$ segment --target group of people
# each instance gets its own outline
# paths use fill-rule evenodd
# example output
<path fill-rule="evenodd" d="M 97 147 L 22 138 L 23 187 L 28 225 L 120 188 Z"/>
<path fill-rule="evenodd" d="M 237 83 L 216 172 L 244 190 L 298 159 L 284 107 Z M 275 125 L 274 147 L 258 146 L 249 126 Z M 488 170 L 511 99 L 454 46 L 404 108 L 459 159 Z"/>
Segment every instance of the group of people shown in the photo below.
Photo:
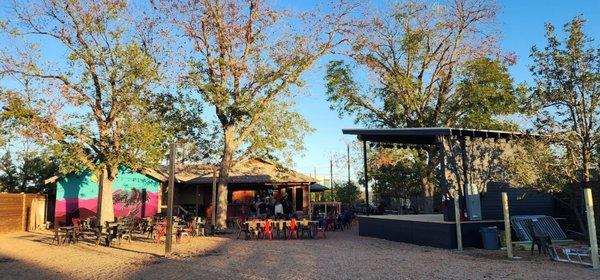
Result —
<path fill-rule="evenodd" d="M 268 217 L 282 218 L 283 217 L 291 214 L 291 202 L 288 196 L 285 193 L 282 198 L 278 199 L 272 196 L 267 196 L 261 199 L 258 195 L 252 201 L 249 206 L 249 218 L 256 218 L 265 219 Z"/>

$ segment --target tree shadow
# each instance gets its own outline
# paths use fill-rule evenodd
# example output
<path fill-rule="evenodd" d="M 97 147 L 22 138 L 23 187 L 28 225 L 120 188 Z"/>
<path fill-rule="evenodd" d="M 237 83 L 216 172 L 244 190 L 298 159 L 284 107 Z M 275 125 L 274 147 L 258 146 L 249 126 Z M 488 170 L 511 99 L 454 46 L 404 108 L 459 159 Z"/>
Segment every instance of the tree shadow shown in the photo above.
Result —
<path fill-rule="evenodd" d="M 26 261 L 16 259 L 6 255 L 0 253 L 0 278 L 5 279 L 70 279 L 69 275 L 66 275 L 57 271 L 55 271 L 46 267 L 42 267 L 34 263 Z"/>

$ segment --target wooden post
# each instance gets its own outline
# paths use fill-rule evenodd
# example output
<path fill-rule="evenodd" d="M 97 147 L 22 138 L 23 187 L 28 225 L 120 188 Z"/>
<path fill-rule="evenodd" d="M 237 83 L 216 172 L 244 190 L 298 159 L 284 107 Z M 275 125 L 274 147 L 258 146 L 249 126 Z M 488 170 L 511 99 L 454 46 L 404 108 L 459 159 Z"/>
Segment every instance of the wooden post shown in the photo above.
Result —
<path fill-rule="evenodd" d="M 513 259 L 514 258 L 512 248 L 512 240 L 511 233 L 510 218 L 509 207 L 508 196 L 506 192 L 502 192 L 502 202 L 503 208 L 504 224 L 505 238 L 506 242 L 507 254 L 509 259 Z"/>
<path fill-rule="evenodd" d="M 172 249 L 173 221 L 173 197 L 174 189 L 175 167 L 175 156 L 176 148 L 173 142 L 170 146 L 169 174 L 168 187 L 167 217 L 168 221 L 167 226 L 167 232 L 165 244 L 165 255 L 169 255 L 171 253 Z"/>
<path fill-rule="evenodd" d="M 216 178 L 217 178 L 216 174 L 217 170 L 216 167 L 213 167 L 213 174 L 212 193 L 212 198 L 211 217 L 211 225 L 214 226 L 215 226 L 216 222 L 216 204 L 217 186 L 217 182 Z"/>
<path fill-rule="evenodd" d="M 594 217 L 593 199 L 592 194 L 591 188 L 585 188 L 584 193 L 586 208 L 588 228 L 589 238 L 590 243 L 591 257 L 593 269 L 600 269 L 600 265 L 598 253 L 598 244 L 597 240 L 596 227 Z"/>
<path fill-rule="evenodd" d="M 459 251 L 463 251 L 462 238 L 461 223 L 460 218 L 461 220 L 459 201 L 459 195 L 457 190 L 454 190 L 454 192 L 452 195 L 454 199 L 455 222 L 456 226 L 457 248 Z"/>
<path fill-rule="evenodd" d="M 440 170 L 440 182 L 441 192 L 444 198 L 446 198 L 449 191 L 448 183 L 446 175 L 446 158 L 445 143 L 446 139 L 442 136 L 437 136 L 438 150 L 439 154 Z M 442 210 L 444 214 L 444 220 L 449 219 L 449 213 L 450 209 L 446 206 Z M 449 203 L 449 197 L 446 201 L 446 205 Z M 399 205 L 399 210 L 403 209 Z"/>
<path fill-rule="evenodd" d="M 304 197 L 308 197 L 307 203 L 308 207 L 308 212 L 309 220 L 312 220 L 312 207 L 311 202 L 310 189 L 310 185 L 307 185 L 306 189 L 308 193 L 308 195 L 307 196 L 305 195 Z"/>
<path fill-rule="evenodd" d="M 467 208 L 467 211 L 471 210 L 468 198 L 472 193 L 470 188 L 469 177 L 469 160 L 466 149 L 466 142 L 465 138 L 460 140 L 461 151 L 462 173 L 463 178 L 462 183 L 463 181 L 462 192 L 463 196 L 465 199 L 466 204 Z M 467 213 L 469 214 L 468 218 L 470 219 L 472 213 Z"/>
<path fill-rule="evenodd" d="M 367 159 L 368 161 L 367 154 L 367 142 L 363 140 L 363 153 L 364 173 L 364 179 L 365 197 L 365 201 L 367 205 L 367 215 L 370 215 L 369 193 L 368 188 L 368 168 Z"/>
<path fill-rule="evenodd" d="M 196 184 L 195 195 L 195 216 L 198 217 L 199 217 L 199 186 L 200 185 Z"/>
<path fill-rule="evenodd" d="M 292 189 L 292 207 L 293 215 L 295 215 L 297 210 L 297 200 L 296 187 L 291 187 Z"/>

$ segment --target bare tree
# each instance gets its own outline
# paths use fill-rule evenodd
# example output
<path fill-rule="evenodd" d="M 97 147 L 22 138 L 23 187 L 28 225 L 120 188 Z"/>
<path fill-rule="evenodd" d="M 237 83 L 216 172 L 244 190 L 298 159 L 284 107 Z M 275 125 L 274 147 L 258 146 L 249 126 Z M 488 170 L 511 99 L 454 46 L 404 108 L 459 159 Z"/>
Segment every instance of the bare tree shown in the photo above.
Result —
<path fill-rule="evenodd" d="M 167 7 L 175 7 L 178 12 L 174 22 L 180 26 L 187 41 L 193 47 L 187 65 L 190 72 L 182 78 L 185 84 L 200 94 L 206 103 L 214 109 L 221 135 L 222 147 L 219 161 L 217 216 L 218 226 L 225 227 L 227 204 L 227 186 L 230 169 L 238 162 L 257 154 L 269 154 L 286 149 L 296 150 L 302 147 L 302 137 L 310 129 L 303 117 L 291 110 L 293 93 L 290 89 L 304 85 L 300 75 L 312 67 L 315 62 L 343 40 L 339 35 L 345 31 L 349 15 L 355 6 L 341 1 L 332 8 L 332 14 L 314 13 L 297 14 L 290 11 L 277 10 L 260 0 L 206 0 L 202 1 L 190 0 L 182 3 L 177 1 L 167 1 Z"/>

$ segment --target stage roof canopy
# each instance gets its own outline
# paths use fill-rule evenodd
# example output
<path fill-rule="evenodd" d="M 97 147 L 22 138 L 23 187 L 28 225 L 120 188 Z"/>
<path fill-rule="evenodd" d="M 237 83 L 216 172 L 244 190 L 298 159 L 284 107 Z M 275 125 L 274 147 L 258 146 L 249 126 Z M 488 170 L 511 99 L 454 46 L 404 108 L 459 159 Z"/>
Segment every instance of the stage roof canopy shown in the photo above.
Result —
<path fill-rule="evenodd" d="M 394 128 L 372 129 L 342 129 L 343 134 L 357 135 L 358 139 L 362 141 L 390 143 L 396 143 L 418 145 L 434 145 L 438 143 L 436 138 L 439 136 L 455 136 L 460 139 L 468 137 L 473 138 L 512 139 L 527 137 L 536 137 L 534 135 L 517 132 L 490 130 L 456 128 L 434 127 L 425 127 L 423 128 Z"/>

